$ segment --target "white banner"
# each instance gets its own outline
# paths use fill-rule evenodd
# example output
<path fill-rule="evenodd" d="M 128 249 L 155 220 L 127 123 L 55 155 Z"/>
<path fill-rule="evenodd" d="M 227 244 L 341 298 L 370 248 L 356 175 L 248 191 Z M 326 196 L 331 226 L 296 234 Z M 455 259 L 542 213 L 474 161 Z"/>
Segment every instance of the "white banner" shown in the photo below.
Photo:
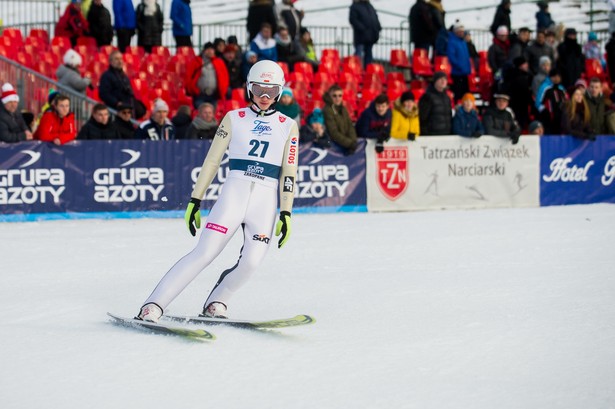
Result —
<path fill-rule="evenodd" d="M 398 211 L 428 209 L 510 207 L 531 207 L 540 205 L 540 145 L 538 136 L 523 135 L 514 146 L 509 139 L 489 136 L 483 136 L 477 139 L 452 136 L 419 137 L 417 141 L 401 141 L 392 139 L 385 144 L 384 151 L 378 155 L 375 151 L 375 141 L 369 140 L 366 148 L 367 164 L 367 202 L 369 211 Z"/>

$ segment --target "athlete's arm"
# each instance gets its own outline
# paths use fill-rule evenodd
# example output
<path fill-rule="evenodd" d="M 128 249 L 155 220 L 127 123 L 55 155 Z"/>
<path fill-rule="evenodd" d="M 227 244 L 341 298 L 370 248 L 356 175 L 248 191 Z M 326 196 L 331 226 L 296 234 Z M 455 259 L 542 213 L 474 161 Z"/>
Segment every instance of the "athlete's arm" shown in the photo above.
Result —
<path fill-rule="evenodd" d="M 285 146 L 283 160 L 281 168 L 279 188 L 280 206 L 280 211 L 291 212 L 294 198 L 295 182 L 298 165 L 299 139 L 299 132 L 296 122 L 291 126 L 290 134 Z"/>
<path fill-rule="evenodd" d="M 192 198 L 202 199 L 207 189 L 211 183 L 217 172 L 223 157 L 229 145 L 231 137 L 231 125 L 230 112 L 223 119 L 218 128 L 213 140 L 209 151 L 207 154 L 198 177 L 193 191 L 191 195 Z"/>

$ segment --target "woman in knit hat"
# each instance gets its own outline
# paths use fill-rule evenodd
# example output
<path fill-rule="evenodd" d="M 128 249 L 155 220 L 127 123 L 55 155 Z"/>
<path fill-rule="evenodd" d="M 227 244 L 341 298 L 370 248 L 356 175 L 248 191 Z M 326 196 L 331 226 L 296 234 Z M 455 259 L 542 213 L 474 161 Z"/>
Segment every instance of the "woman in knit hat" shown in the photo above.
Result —
<path fill-rule="evenodd" d="M 277 110 L 287 116 L 293 119 L 300 125 L 301 119 L 301 109 L 297 103 L 294 99 L 293 93 L 291 88 L 284 87 L 279 101 L 276 106 Z"/>
<path fill-rule="evenodd" d="M 322 110 L 319 108 L 315 108 L 313 112 L 308 117 L 305 125 L 302 126 L 300 130 L 300 143 L 310 142 L 319 147 L 325 149 L 329 148 L 331 144 L 331 140 L 324 123 L 324 116 Z"/>
<path fill-rule="evenodd" d="M 82 63 L 82 56 L 73 49 L 68 49 L 64 55 L 63 60 L 64 65 L 60 65 L 57 69 L 56 74 L 59 83 L 74 91 L 81 93 L 85 93 L 86 89 L 91 83 L 91 79 L 86 77 L 82 77 L 79 71 L 79 68 Z"/>
<path fill-rule="evenodd" d="M 455 116 L 453 117 L 452 126 L 453 133 L 465 137 L 473 137 L 477 138 L 484 134 L 484 128 L 481 122 L 476 109 L 475 108 L 475 98 L 470 92 L 463 95 L 460 104 L 455 111 Z"/>
<path fill-rule="evenodd" d="M 414 140 L 420 135 L 420 126 L 418 106 L 415 101 L 414 94 L 410 91 L 405 91 L 398 99 L 394 101 L 394 106 L 392 114 L 391 131 L 391 137 L 395 139 L 408 140 Z"/>

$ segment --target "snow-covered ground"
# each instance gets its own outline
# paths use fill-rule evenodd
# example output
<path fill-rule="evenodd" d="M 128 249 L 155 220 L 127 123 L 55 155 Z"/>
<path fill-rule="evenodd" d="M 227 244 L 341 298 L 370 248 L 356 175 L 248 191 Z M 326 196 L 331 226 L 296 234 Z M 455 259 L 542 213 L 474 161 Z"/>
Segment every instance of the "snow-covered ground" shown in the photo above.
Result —
<path fill-rule="evenodd" d="M 615 408 L 615 283 L 613 245 L 615 241 L 615 205 L 601 205 L 545 208 L 373 214 L 298 214 L 293 217 L 293 235 L 284 250 L 273 248 L 254 278 L 236 294 L 229 311 L 232 316 L 264 319 L 306 313 L 316 316 L 315 325 L 264 334 L 229 328 L 212 328 L 218 339 L 205 344 L 125 329 L 109 324 L 105 312 L 133 315 L 165 271 L 197 242 L 187 233 L 182 219 L 96 220 L 62 221 L 1 224 L 0 303 L 3 318 L 0 333 L 0 409 L 45 408 L 102 408 L 161 409 L 198 407 L 237 408 L 501 408 Z M 223 254 L 167 309 L 173 313 L 196 313 L 221 271 L 235 263 L 240 243 L 236 236 Z"/>

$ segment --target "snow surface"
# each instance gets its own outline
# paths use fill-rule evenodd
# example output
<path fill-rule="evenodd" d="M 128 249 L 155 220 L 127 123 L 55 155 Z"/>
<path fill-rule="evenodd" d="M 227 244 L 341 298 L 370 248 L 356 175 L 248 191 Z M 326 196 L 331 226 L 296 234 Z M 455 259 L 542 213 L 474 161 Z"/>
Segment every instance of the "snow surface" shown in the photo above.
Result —
<path fill-rule="evenodd" d="M 520 408 L 615 408 L 615 284 L 613 244 L 615 240 L 615 205 L 599 205 L 539 208 L 372 214 L 296 214 L 293 218 L 293 236 L 284 249 L 271 248 L 265 262 L 249 283 L 236 294 L 229 311 L 234 317 L 267 319 L 307 313 L 316 317 L 315 325 L 265 333 L 213 326 L 217 341 L 205 344 L 117 327 L 107 320 L 106 311 L 132 316 L 166 270 L 196 243 L 180 219 L 82 220 L 1 224 L 0 305 L 2 316 L 0 359 L 0 409 L 30 408 L 274 408 Z M 236 236 L 223 254 L 183 292 L 167 311 L 182 314 L 196 313 L 222 270 L 235 263 L 241 241 Z"/>

